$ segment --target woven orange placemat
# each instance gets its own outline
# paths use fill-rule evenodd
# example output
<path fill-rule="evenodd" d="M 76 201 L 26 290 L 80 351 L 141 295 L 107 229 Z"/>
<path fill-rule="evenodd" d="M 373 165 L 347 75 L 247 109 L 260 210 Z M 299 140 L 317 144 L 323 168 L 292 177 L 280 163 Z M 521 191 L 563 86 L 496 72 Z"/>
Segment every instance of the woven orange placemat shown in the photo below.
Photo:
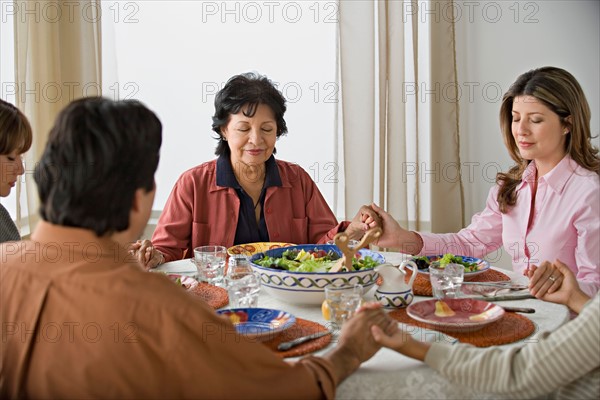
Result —
<path fill-rule="evenodd" d="M 326 327 L 318 323 L 311 321 L 297 318 L 295 323 L 291 328 L 287 329 L 273 339 L 262 343 L 283 358 L 295 357 L 311 353 L 327 346 L 331 341 L 333 335 L 326 335 L 319 338 L 308 341 L 292 348 L 286 351 L 281 351 L 277 350 L 277 346 L 281 343 L 322 331 L 327 331 Z"/>
<path fill-rule="evenodd" d="M 413 284 L 413 294 L 419 296 L 432 296 L 432 289 L 428 274 L 424 274 L 418 273 Z M 487 282 L 510 281 L 510 277 L 500 271 L 489 269 L 489 270 L 469 278 L 469 282 Z M 405 281 L 408 283 L 413 272 L 407 269 Z M 380 277 L 377 282 L 379 286 L 381 284 Z"/>
<path fill-rule="evenodd" d="M 535 330 L 535 325 L 529 318 L 512 312 L 506 312 L 501 319 L 485 327 L 480 330 L 468 332 L 459 332 L 447 331 L 431 325 L 417 321 L 408 316 L 406 309 L 398 309 L 390 312 L 389 316 L 400 322 L 412 325 L 443 332 L 459 340 L 459 342 L 471 344 L 478 347 L 486 347 L 511 343 L 524 339 L 531 335 Z"/>
<path fill-rule="evenodd" d="M 223 307 L 229 303 L 227 292 L 225 289 L 215 286 L 209 284 L 204 282 L 200 282 L 197 286 L 189 291 L 189 292 L 198 297 L 199 297 L 209 304 L 212 308 L 217 309 Z"/>

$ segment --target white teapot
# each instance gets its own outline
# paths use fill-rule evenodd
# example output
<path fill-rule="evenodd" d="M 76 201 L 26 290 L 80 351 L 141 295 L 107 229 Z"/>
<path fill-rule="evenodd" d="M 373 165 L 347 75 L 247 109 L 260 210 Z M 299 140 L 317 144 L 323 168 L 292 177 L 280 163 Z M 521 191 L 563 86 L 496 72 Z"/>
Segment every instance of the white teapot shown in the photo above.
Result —
<path fill-rule="evenodd" d="M 377 289 L 375 293 L 375 298 L 382 303 L 385 308 L 404 308 L 412 303 L 414 296 L 412 289 L 413 283 L 416 277 L 418 268 L 416 264 L 412 261 L 404 261 L 397 267 L 389 263 L 382 264 L 376 267 L 375 271 L 381 275 L 383 282 Z M 408 284 L 405 281 L 406 274 L 405 267 L 410 267 L 412 270 L 412 275 Z"/>

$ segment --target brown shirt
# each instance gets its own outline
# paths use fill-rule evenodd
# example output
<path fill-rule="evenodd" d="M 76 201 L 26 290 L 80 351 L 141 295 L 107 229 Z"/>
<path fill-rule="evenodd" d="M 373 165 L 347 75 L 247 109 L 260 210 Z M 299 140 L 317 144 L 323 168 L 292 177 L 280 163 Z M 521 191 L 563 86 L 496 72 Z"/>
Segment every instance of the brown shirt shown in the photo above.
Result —
<path fill-rule="evenodd" d="M 336 384 L 331 363 L 321 358 L 307 357 L 294 364 L 286 363 L 261 344 L 240 337 L 230 323 L 216 314 L 207 304 L 182 290 L 160 274 L 144 272 L 125 251 L 110 239 L 99 239 L 89 231 L 40 223 L 32 241 L 0 244 L 0 300 L 2 333 L 0 375 L 0 397 L 71 398 L 291 398 L 333 398 Z"/>

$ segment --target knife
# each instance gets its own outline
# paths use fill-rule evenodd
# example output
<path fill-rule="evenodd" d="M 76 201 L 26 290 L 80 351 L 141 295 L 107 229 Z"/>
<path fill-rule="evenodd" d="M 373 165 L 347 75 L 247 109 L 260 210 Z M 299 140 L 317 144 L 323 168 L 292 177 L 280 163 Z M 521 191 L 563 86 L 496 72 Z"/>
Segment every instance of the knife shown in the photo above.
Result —
<path fill-rule="evenodd" d="M 286 342 L 279 344 L 277 348 L 280 351 L 285 351 L 291 348 L 308 341 L 327 335 L 332 333 L 328 331 L 322 331 L 309 335 L 305 336 Z"/>
<path fill-rule="evenodd" d="M 500 301 L 520 300 L 523 299 L 535 299 L 534 295 L 528 294 L 521 294 L 520 295 L 516 295 L 494 296 L 482 296 L 468 297 L 468 298 L 476 300 L 482 300 L 491 302 Z"/>
<path fill-rule="evenodd" d="M 504 306 L 499 306 L 502 308 L 506 311 L 512 312 L 527 313 L 535 313 L 535 309 L 531 308 L 512 307 Z"/>
<path fill-rule="evenodd" d="M 491 287 L 508 289 L 513 290 L 521 290 L 526 289 L 529 287 L 528 286 L 520 284 L 516 284 L 512 283 L 509 281 L 505 282 L 462 282 L 462 285 L 468 285 L 487 286 Z"/>

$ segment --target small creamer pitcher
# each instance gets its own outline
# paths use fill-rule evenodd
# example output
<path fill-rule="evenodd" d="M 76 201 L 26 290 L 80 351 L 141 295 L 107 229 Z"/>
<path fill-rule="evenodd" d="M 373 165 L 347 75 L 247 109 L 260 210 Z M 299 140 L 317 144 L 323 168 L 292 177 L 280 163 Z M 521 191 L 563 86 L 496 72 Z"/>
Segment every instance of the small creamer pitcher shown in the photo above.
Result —
<path fill-rule="evenodd" d="M 375 298 L 382 303 L 385 308 L 404 308 L 412 303 L 414 296 L 412 289 L 413 283 L 417 274 L 417 265 L 412 261 L 405 261 L 398 267 L 387 262 L 376 267 L 375 271 L 379 273 L 383 280 L 382 284 L 375 290 Z M 409 266 L 412 270 L 412 275 L 408 284 L 405 282 L 406 273 L 404 269 Z"/>

